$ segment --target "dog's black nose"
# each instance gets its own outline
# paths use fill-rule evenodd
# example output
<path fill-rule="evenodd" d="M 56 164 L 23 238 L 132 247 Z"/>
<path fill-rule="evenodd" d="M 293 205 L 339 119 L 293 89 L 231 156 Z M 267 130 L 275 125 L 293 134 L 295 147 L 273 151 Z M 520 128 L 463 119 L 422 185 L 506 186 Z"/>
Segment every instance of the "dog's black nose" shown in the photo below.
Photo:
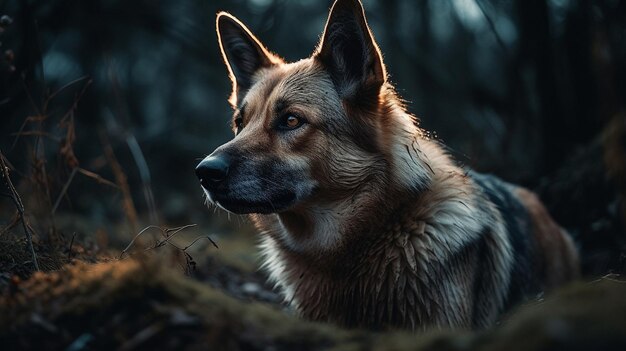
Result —
<path fill-rule="evenodd" d="M 207 186 L 212 183 L 217 183 L 222 181 L 227 178 L 229 167 L 229 163 L 227 155 L 220 155 L 218 156 L 211 156 L 205 159 L 199 163 L 195 170 L 197 176 L 200 180 L 202 185 L 206 187 Z"/>

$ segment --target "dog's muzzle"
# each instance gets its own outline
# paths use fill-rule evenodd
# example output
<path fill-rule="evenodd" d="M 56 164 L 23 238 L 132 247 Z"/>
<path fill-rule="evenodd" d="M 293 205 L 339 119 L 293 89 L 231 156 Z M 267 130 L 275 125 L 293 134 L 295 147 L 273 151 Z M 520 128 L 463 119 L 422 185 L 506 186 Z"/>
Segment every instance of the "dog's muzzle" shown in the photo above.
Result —
<path fill-rule="evenodd" d="M 228 175 L 230 164 L 229 158 L 225 153 L 220 155 L 210 156 L 199 163 L 195 170 L 195 172 L 202 185 L 205 189 L 210 189 L 226 179 Z"/>
<path fill-rule="evenodd" d="M 284 182 L 280 179 L 301 179 L 299 169 L 290 169 L 272 157 L 261 161 L 251 159 L 242 155 L 219 150 L 208 156 L 197 165 L 195 172 L 209 201 L 214 204 L 230 212 L 239 214 L 252 213 L 276 213 L 284 210 L 309 194 L 311 189 L 296 182 Z"/>

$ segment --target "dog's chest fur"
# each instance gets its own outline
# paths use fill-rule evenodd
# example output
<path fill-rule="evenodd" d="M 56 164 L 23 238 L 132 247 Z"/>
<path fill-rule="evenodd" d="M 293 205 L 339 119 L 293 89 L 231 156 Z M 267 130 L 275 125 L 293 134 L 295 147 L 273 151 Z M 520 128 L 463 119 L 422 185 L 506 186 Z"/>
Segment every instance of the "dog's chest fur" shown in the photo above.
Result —
<path fill-rule="evenodd" d="M 379 223 L 372 223 L 371 229 L 348 239 L 332 252 L 312 257 L 295 252 L 284 244 L 281 223 L 272 216 L 257 216 L 256 222 L 266 234 L 262 238 L 266 265 L 271 277 L 283 291 L 287 300 L 304 316 L 313 320 L 334 322 L 344 326 L 376 328 L 392 326 L 421 330 L 433 327 L 484 327 L 494 322 L 505 303 L 512 262 L 512 252 L 500 214 L 475 187 L 474 183 L 459 169 L 453 167 L 437 174 L 430 189 L 414 199 L 409 199 Z"/>

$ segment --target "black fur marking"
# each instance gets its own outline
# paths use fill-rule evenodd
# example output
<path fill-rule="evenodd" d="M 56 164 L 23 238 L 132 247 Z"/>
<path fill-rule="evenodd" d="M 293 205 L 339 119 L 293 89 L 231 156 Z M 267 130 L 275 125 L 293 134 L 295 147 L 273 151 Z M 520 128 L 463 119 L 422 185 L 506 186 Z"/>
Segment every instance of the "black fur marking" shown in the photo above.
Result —
<path fill-rule="evenodd" d="M 512 193 L 512 186 L 496 177 L 469 171 L 468 174 L 482 190 L 487 197 L 499 210 L 505 223 L 508 239 L 511 245 L 514 262 L 510 273 L 511 277 L 506 304 L 506 308 L 510 307 L 520 301 L 525 297 L 532 296 L 540 291 L 540 286 L 536 279 L 533 265 L 534 249 L 531 239 L 532 231 L 530 217 L 526 209 Z"/>
<path fill-rule="evenodd" d="M 275 102 L 274 111 L 277 116 L 278 116 L 282 115 L 289 106 L 288 102 L 284 99 L 280 98 Z"/>

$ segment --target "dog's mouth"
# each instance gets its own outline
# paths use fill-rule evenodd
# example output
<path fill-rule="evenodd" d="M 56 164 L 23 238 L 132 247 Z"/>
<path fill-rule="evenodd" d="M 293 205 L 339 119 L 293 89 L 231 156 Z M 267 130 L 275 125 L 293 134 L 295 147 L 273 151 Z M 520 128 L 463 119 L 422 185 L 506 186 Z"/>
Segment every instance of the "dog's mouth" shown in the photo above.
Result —
<path fill-rule="evenodd" d="M 296 194 L 290 191 L 286 191 L 282 193 L 269 195 L 268 194 L 267 199 L 261 200 L 253 200 L 234 197 L 217 193 L 211 193 L 209 197 L 211 201 L 220 207 L 230 212 L 238 214 L 245 214 L 256 213 L 263 214 L 278 213 L 286 210 L 296 202 Z"/>

